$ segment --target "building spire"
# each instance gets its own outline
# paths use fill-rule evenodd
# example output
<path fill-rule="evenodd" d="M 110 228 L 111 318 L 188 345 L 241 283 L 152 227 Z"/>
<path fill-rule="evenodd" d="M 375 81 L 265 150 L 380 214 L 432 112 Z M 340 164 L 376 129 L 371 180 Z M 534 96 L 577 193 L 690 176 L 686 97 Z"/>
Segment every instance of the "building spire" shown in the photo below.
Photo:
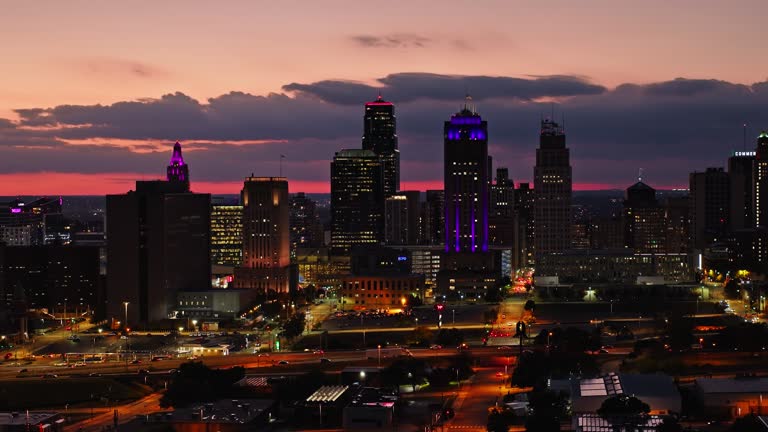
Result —
<path fill-rule="evenodd" d="M 184 161 L 180 143 L 177 141 L 174 145 L 172 155 L 167 170 L 167 181 L 172 182 L 176 182 L 185 184 L 188 191 L 189 187 L 189 171 L 188 166 Z"/>

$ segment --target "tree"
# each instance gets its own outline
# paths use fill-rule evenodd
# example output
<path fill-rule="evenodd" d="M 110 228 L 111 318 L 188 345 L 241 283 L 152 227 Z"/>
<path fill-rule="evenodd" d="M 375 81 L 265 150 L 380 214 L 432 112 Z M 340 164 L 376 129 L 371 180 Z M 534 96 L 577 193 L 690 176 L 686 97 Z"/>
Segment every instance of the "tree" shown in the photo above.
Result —
<path fill-rule="evenodd" d="M 536 305 L 534 300 L 527 300 L 525 304 L 524 305 L 524 310 L 527 311 L 534 312 L 535 310 Z"/>
<path fill-rule="evenodd" d="M 487 289 L 484 299 L 490 303 L 495 303 L 499 302 L 503 299 L 502 290 L 498 287 L 494 286 Z"/>
<path fill-rule="evenodd" d="M 677 319 L 671 319 L 667 332 L 670 347 L 675 350 L 688 349 L 695 340 L 693 333 L 693 323 L 689 320 L 681 318 Z"/>
<path fill-rule="evenodd" d="M 556 432 L 560 430 L 560 422 L 567 417 L 567 399 L 563 393 L 557 393 L 551 390 L 548 389 L 534 392 L 529 395 L 529 403 L 530 413 L 525 423 L 527 431 L 536 432 Z"/>
<path fill-rule="evenodd" d="M 422 299 L 417 296 L 412 294 L 406 298 L 406 306 L 407 308 L 411 308 L 418 307 L 423 305 L 423 303 Z"/>
<path fill-rule="evenodd" d="M 724 289 L 724 294 L 726 298 L 732 300 L 739 299 L 740 295 L 740 286 L 737 280 L 731 279 L 725 284 Z"/>
<path fill-rule="evenodd" d="M 447 346 L 457 346 L 462 343 L 464 339 L 463 334 L 459 330 L 455 328 L 449 329 L 441 329 L 438 333 L 435 339 L 435 342 L 440 345 Z"/>
<path fill-rule="evenodd" d="M 487 431 L 492 432 L 505 432 L 509 431 L 509 427 L 515 417 L 511 410 L 501 407 L 495 406 L 488 409 Z"/>
<path fill-rule="evenodd" d="M 283 334 L 286 338 L 291 339 L 301 335 L 305 329 L 306 317 L 304 313 L 295 313 L 284 326 Z"/>
<path fill-rule="evenodd" d="M 493 323 L 497 320 L 498 314 L 498 309 L 491 309 L 483 312 L 483 316 L 485 324 L 486 323 Z"/>
<path fill-rule="evenodd" d="M 432 331 L 426 326 L 418 326 L 413 330 L 408 339 L 408 343 L 413 346 L 428 346 L 433 336 Z"/>
<path fill-rule="evenodd" d="M 626 430 L 633 430 L 633 427 L 645 422 L 646 417 L 650 411 L 650 406 L 633 396 L 623 394 L 611 397 L 603 401 L 602 405 L 597 411 L 598 414 L 615 425 L 621 425 Z"/>

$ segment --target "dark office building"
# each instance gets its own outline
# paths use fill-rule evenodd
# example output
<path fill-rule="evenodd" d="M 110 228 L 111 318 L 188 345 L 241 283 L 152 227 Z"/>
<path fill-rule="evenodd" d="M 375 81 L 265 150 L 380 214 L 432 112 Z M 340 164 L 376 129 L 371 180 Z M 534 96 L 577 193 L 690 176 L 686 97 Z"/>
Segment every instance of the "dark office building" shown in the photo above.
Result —
<path fill-rule="evenodd" d="M 689 196 L 672 196 L 665 199 L 662 206 L 665 213 L 665 251 L 670 254 L 679 253 L 688 253 L 690 246 L 690 211 Z"/>
<path fill-rule="evenodd" d="M 728 173 L 721 168 L 707 168 L 705 172 L 695 172 L 690 174 L 690 208 L 692 245 L 695 249 L 702 250 L 713 242 L 722 239 L 728 231 L 730 212 L 730 181 Z"/>
<path fill-rule="evenodd" d="M 754 172 L 756 159 L 754 151 L 736 151 L 728 160 L 728 173 L 730 181 L 730 215 L 729 222 L 731 230 L 736 230 L 755 227 L 754 192 Z"/>
<path fill-rule="evenodd" d="M 288 293 L 291 284 L 290 269 L 290 241 L 288 183 L 285 177 L 247 177 L 241 193 L 241 202 L 243 206 L 243 259 L 242 266 L 235 269 L 235 287 L 265 293 Z"/>
<path fill-rule="evenodd" d="M 452 252 L 486 252 L 488 248 L 488 225 L 490 200 L 488 170 L 488 131 L 487 124 L 469 103 L 469 99 L 461 111 L 453 115 L 444 125 L 444 180 L 445 202 L 445 250 Z"/>
<path fill-rule="evenodd" d="M 422 203 L 421 228 L 421 238 L 420 243 L 427 245 L 439 245 L 443 244 L 445 237 L 444 233 L 445 223 L 445 195 L 443 190 L 426 190 L 426 201 Z"/>
<path fill-rule="evenodd" d="M 336 254 L 347 254 L 352 246 L 361 245 L 379 244 L 383 241 L 384 215 L 384 178 L 383 167 L 380 159 L 372 150 L 345 149 L 337 152 L 331 165 L 331 245 Z"/>
<path fill-rule="evenodd" d="M 58 245 L 32 246 L 6 246 L 0 243 L 0 264 L 5 283 L 0 283 L 2 305 L 22 304 L 28 309 L 46 309 L 57 317 L 71 317 L 98 309 L 103 312 L 103 286 L 100 271 L 100 248 L 96 246 L 62 246 Z"/>
<path fill-rule="evenodd" d="M 534 264 L 534 250 L 533 250 L 535 238 L 534 207 L 535 197 L 534 192 L 529 183 L 520 183 L 514 194 L 515 204 L 514 204 L 518 228 L 517 241 L 518 256 L 516 261 L 521 266 L 530 266 Z"/>
<path fill-rule="evenodd" d="M 307 196 L 302 191 L 291 196 L 289 202 L 289 207 L 290 240 L 292 256 L 295 256 L 295 252 L 297 248 L 314 248 L 321 247 L 323 243 L 323 229 L 318 212 L 316 202 Z"/>
<path fill-rule="evenodd" d="M 753 177 L 754 185 L 753 190 L 754 196 L 755 226 L 759 228 L 768 228 L 768 132 L 764 131 L 758 136 L 756 151 Z"/>
<path fill-rule="evenodd" d="M 388 197 L 385 199 L 385 219 L 384 230 L 385 243 L 389 245 L 414 245 L 418 243 L 419 233 L 420 199 L 420 191 L 401 191 L 396 194 Z"/>
<path fill-rule="evenodd" d="M 665 244 L 664 233 L 665 235 L 664 211 L 656 199 L 656 190 L 639 180 L 638 182 L 626 189 L 626 198 L 624 202 L 624 220 L 623 224 L 625 232 L 625 246 L 637 253 L 659 253 L 664 251 Z"/>
<path fill-rule="evenodd" d="M 384 185 L 383 183 L 384 196 L 388 197 L 400 190 L 400 154 L 398 148 L 398 139 L 396 131 L 396 118 L 393 104 L 382 99 L 380 94 L 376 101 L 365 103 L 364 132 L 362 143 L 362 148 L 373 152 L 380 157 L 383 169 Z"/>
<path fill-rule="evenodd" d="M 178 291 L 208 289 L 211 283 L 210 226 L 211 198 L 209 194 L 190 193 L 187 181 L 137 181 L 135 190 L 123 195 L 107 195 L 107 317 L 118 321 L 124 321 L 125 313 L 124 302 L 128 302 L 128 326 L 144 324 L 174 317 Z"/>
<path fill-rule="evenodd" d="M 534 249 L 536 255 L 565 251 L 571 247 L 570 230 L 571 220 L 572 170 L 569 160 L 569 150 L 566 146 L 566 136 L 561 126 L 554 121 L 545 119 L 541 121 L 540 144 L 536 152 L 536 165 L 534 169 L 534 219 L 535 227 L 534 232 L 535 240 Z"/>

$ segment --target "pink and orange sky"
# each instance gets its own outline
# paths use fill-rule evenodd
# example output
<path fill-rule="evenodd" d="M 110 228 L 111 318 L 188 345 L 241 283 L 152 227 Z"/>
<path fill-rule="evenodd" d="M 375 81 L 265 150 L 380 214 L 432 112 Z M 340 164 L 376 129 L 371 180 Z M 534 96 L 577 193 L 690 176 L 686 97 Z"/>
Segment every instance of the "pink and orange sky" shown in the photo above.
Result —
<path fill-rule="evenodd" d="M 397 105 L 404 188 L 423 189 L 441 187 L 442 123 L 458 107 L 466 90 L 472 93 L 482 116 L 489 121 L 490 148 L 497 166 L 508 166 L 515 182 L 531 180 L 539 118 L 554 108 L 557 119 L 564 115 L 577 186 L 583 188 L 622 188 L 632 183 L 641 167 L 649 184 L 659 188 L 687 186 L 688 172 L 723 165 L 731 150 L 742 149 L 742 125 L 746 122 L 751 147 L 759 130 L 768 128 L 768 56 L 763 55 L 768 2 L 760 1 L 548 1 L 389 1 L 385 3 L 350 1 L 162 1 L 113 2 L 75 1 L 10 2 L 0 15 L 0 53 L 4 59 L 0 74 L 0 195 L 123 193 L 136 179 L 162 177 L 173 142 L 181 139 L 195 191 L 236 194 L 245 175 L 277 175 L 279 154 L 285 154 L 284 170 L 294 191 L 328 191 L 329 160 L 338 149 L 360 147 L 362 105 L 379 92 Z"/>

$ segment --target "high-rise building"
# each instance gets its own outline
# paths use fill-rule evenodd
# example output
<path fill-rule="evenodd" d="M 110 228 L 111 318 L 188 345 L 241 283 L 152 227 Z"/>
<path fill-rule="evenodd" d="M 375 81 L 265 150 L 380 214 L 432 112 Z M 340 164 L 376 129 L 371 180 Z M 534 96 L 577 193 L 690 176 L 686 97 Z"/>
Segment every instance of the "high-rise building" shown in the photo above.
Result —
<path fill-rule="evenodd" d="M 445 221 L 445 198 L 444 191 L 440 190 L 426 190 L 426 201 L 422 203 L 421 228 L 421 238 L 420 243 L 427 245 L 441 245 L 444 241 L 445 237 L 444 233 Z"/>
<path fill-rule="evenodd" d="M 570 231 L 571 217 L 572 171 L 569 160 L 569 150 L 566 146 L 566 136 L 561 126 L 552 120 L 545 119 L 541 121 L 540 144 L 536 152 L 536 165 L 534 169 L 534 193 L 535 197 L 534 208 L 535 237 L 534 246 L 535 254 L 538 255 L 567 250 L 571 247 Z"/>
<path fill-rule="evenodd" d="M 271 292 L 277 294 L 288 293 L 291 281 L 290 272 L 289 210 L 288 181 L 283 177 L 247 177 L 241 193 L 241 202 L 243 206 L 243 261 L 241 267 L 235 268 L 235 288 L 250 289 L 267 295 Z"/>
<path fill-rule="evenodd" d="M 665 235 L 664 211 L 656 199 L 656 190 L 639 180 L 638 182 L 626 189 L 626 198 L 624 202 L 624 214 L 625 246 L 633 250 L 637 253 L 659 253 L 664 252 L 665 244 Z"/>
<path fill-rule="evenodd" d="M 381 160 L 372 150 L 347 149 L 337 152 L 331 165 L 331 245 L 335 253 L 347 254 L 352 246 L 363 245 L 380 244 L 383 240 L 384 216 L 384 175 Z"/>
<path fill-rule="evenodd" d="M 40 245 L 54 243 L 65 244 L 69 243 L 70 235 L 62 214 L 62 205 L 63 201 L 61 197 L 52 198 L 44 197 L 28 202 L 18 199 L 0 205 L 0 240 L 9 245 L 21 246 Z"/>
<path fill-rule="evenodd" d="M 189 177 L 189 167 L 184 161 L 182 154 L 180 142 L 176 142 L 173 148 L 173 152 L 167 170 L 167 182 L 176 182 L 185 184 L 187 189 L 189 189 L 190 180 Z"/>
<path fill-rule="evenodd" d="M 768 132 L 762 131 L 758 137 L 756 150 L 753 179 L 754 183 L 753 191 L 754 195 L 754 201 L 753 201 L 755 216 L 755 227 L 768 228 Z"/>
<path fill-rule="evenodd" d="M 236 267 L 241 265 L 242 261 L 243 245 L 243 206 L 234 204 L 213 204 L 211 208 L 211 258 L 212 264 L 217 265 Z"/>
<path fill-rule="evenodd" d="M 380 157 L 383 170 L 383 185 L 384 197 L 388 197 L 400 191 L 400 155 L 398 147 L 398 139 L 396 131 L 396 117 L 394 111 L 394 106 L 391 102 L 385 101 L 380 94 L 376 101 L 365 103 L 364 132 L 362 143 L 362 148 L 373 152 Z"/>
<path fill-rule="evenodd" d="M 665 251 L 668 253 L 688 253 L 690 245 L 690 211 L 689 196 L 671 196 L 665 198 L 662 206 L 665 213 Z"/>
<path fill-rule="evenodd" d="M 514 196 L 514 183 L 509 177 L 508 168 L 501 167 L 496 169 L 496 181 L 491 187 L 490 213 L 495 216 L 510 217 L 514 214 L 514 205 L 515 201 Z"/>
<path fill-rule="evenodd" d="M 107 195 L 107 315 L 115 321 L 123 321 L 127 314 L 129 327 L 175 317 L 178 291 L 209 289 L 211 282 L 210 228 L 211 198 L 209 194 L 190 193 L 187 181 L 137 181 L 136 190 L 120 195 Z"/>
<path fill-rule="evenodd" d="M 520 183 L 514 194 L 515 204 L 514 203 L 518 229 L 517 242 L 517 256 L 515 261 L 521 266 L 530 266 L 534 264 L 534 252 L 533 248 L 535 239 L 534 206 L 535 199 L 534 190 L 530 188 L 530 183 Z"/>
<path fill-rule="evenodd" d="M 721 168 L 707 168 L 705 172 L 692 172 L 689 177 L 690 185 L 690 208 L 692 245 L 695 249 L 702 250 L 713 242 L 722 239 L 727 232 L 729 227 L 728 221 L 730 214 L 730 181 L 728 173 Z"/>
<path fill-rule="evenodd" d="M 444 125 L 444 180 L 445 202 L 445 251 L 450 252 L 488 252 L 488 225 L 490 198 L 488 172 L 488 133 L 487 124 L 469 103 L 470 97 L 461 111 L 453 115 Z"/>
<path fill-rule="evenodd" d="M 570 234 L 571 240 L 571 249 L 577 250 L 590 249 L 591 247 L 591 236 L 592 218 L 587 207 L 583 205 L 571 205 L 571 217 L 572 217 Z"/>
<path fill-rule="evenodd" d="M 756 151 L 735 151 L 728 160 L 728 173 L 730 180 L 730 229 L 733 230 L 751 228 L 755 226 L 754 192 L 754 173 L 756 158 Z"/>
<path fill-rule="evenodd" d="M 413 245 L 418 243 L 419 233 L 420 191 L 401 191 L 396 194 L 386 198 L 385 203 L 385 208 L 384 239 L 386 244 L 391 245 Z"/>
<path fill-rule="evenodd" d="M 310 198 L 302 191 L 291 196 L 289 202 L 290 206 L 289 213 L 291 256 L 295 256 L 296 249 L 301 248 L 314 248 L 321 247 L 323 242 L 323 228 L 319 216 L 316 202 Z"/>

